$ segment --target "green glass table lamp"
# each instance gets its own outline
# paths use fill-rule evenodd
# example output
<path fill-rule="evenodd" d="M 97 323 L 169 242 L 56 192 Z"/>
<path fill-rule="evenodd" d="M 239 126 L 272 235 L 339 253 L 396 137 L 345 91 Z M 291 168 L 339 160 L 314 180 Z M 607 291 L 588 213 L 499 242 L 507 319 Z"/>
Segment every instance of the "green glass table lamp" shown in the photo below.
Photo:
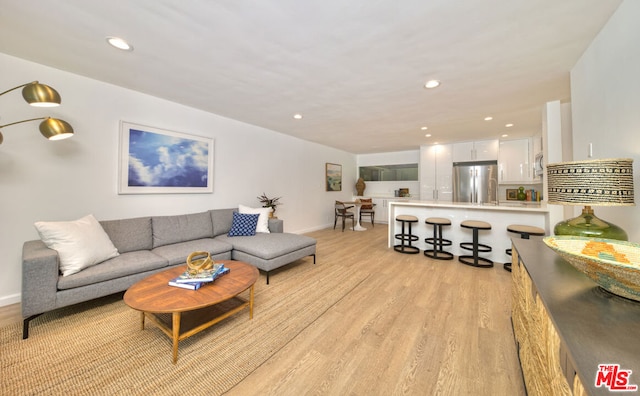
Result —
<path fill-rule="evenodd" d="M 620 227 L 595 216 L 592 206 L 634 206 L 633 159 L 606 159 L 601 160 L 576 161 L 551 164 L 547 164 L 548 188 L 548 203 L 563 205 L 585 205 L 582 214 L 575 218 L 559 222 L 554 229 L 554 235 L 570 235 L 621 240 L 628 240 L 627 233 Z"/>

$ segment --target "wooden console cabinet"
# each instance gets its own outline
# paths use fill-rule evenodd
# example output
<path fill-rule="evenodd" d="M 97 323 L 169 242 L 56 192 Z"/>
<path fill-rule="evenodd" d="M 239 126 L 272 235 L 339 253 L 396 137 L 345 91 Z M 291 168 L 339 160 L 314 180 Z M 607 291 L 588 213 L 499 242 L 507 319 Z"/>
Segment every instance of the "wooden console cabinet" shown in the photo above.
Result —
<path fill-rule="evenodd" d="M 526 388 L 529 395 L 572 395 L 572 388 L 568 385 L 572 377 L 574 381 L 573 388 L 579 390 L 578 394 L 585 394 L 584 389 L 572 366 L 567 367 L 566 356 L 562 356 L 560 339 L 550 318 L 516 250 L 514 250 L 512 256 L 512 325 L 518 348 L 519 357 L 525 381 Z"/>
<path fill-rule="evenodd" d="M 610 395 L 612 390 L 596 381 L 600 364 L 619 365 L 621 370 L 632 370 L 628 385 L 640 385 L 640 303 L 609 294 L 558 256 L 538 238 L 529 240 L 513 239 L 512 259 L 512 323 L 523 374 L 528 395 Z"/>

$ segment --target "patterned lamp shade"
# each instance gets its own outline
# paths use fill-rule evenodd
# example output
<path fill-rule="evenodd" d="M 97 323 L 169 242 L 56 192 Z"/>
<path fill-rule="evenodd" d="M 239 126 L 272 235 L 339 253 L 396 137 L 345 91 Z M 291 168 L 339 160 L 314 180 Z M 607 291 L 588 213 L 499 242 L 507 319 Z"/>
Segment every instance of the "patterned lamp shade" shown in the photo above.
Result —
<path fill-rule="evenodd" d="M 605 206 L 634 206 L 633 159 L 605 159 L 603 160 L 594 160 L 566 162 L 547 165 L 548 187 L 547 199 L 549 204 L 572 205 Z"/>

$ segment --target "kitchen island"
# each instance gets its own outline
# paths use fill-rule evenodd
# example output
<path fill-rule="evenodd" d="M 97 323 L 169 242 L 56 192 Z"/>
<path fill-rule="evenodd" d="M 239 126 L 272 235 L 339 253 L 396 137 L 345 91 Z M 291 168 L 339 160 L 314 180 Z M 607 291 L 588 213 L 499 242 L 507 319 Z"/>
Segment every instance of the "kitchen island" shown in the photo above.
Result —
<path fill-rule="evenodd" d="M 479 237 L 480 243 L 484 243 L 492 247 L 492 252 L 480 255 L 489 258 L 496 263 L 510 262 L 510 258 L 505 254 L 505 250 L 511 247 L 511 237 L 519 237 L 512 233 L 507 232 L 507 226 L 511 224 L 521 224 L 539 227 L 545 230 L 548 236 L 550 231 L 548 210 L 545 204 L 526 203 L 492 204 L 481 205 L 473 204 L 430 201 L 410 200 L 406 201 L 392 201 L 388 203 L 388 219 L 389 225 L 388 246 L 392 248 L 397 242 L 394 235 L 400 233 L 400 224 L 394 220 L 399 215 L 414 215 L 420 220 L 412 229 L 413 234 L 417 235 L 420 239 L 413 244 L 423 250 L 432 248 L 424 242 L 425 237 L 433 237 L 433 228 L 425 224 L 425 218 L 430 217 L 441 217 L 451 219 L 452 226 L 443 227 L 444 238 L 453 241 L 452 246 L 444 249 L 457 256 L 470 253 L 460 248 L 460 242 L 472 242 L 472 230 L 460 228 L 460 223 L 465 220 L 478 220 L 487 222 L 492 225 L 492 230 L 480 232 Z"/>

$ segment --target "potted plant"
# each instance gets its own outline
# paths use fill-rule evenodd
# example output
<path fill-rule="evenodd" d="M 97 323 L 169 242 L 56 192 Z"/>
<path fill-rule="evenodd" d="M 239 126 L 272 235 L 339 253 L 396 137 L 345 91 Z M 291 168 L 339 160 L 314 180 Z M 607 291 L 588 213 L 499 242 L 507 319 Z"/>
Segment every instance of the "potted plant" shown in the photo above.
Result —
<path fill-rule="evenodd" d="M 270 217 L 274 217 L 273 216 L 276 210 L 276 207 L 279 203 L 280 205 L 279 200 L 281 197 L 272 198 L 268 198 L 264 192 L 263 195 L 262 195 L 256 198 L 261 202 L 263 207 L 269 207 L 273 210 L 270 213 Z"/>

